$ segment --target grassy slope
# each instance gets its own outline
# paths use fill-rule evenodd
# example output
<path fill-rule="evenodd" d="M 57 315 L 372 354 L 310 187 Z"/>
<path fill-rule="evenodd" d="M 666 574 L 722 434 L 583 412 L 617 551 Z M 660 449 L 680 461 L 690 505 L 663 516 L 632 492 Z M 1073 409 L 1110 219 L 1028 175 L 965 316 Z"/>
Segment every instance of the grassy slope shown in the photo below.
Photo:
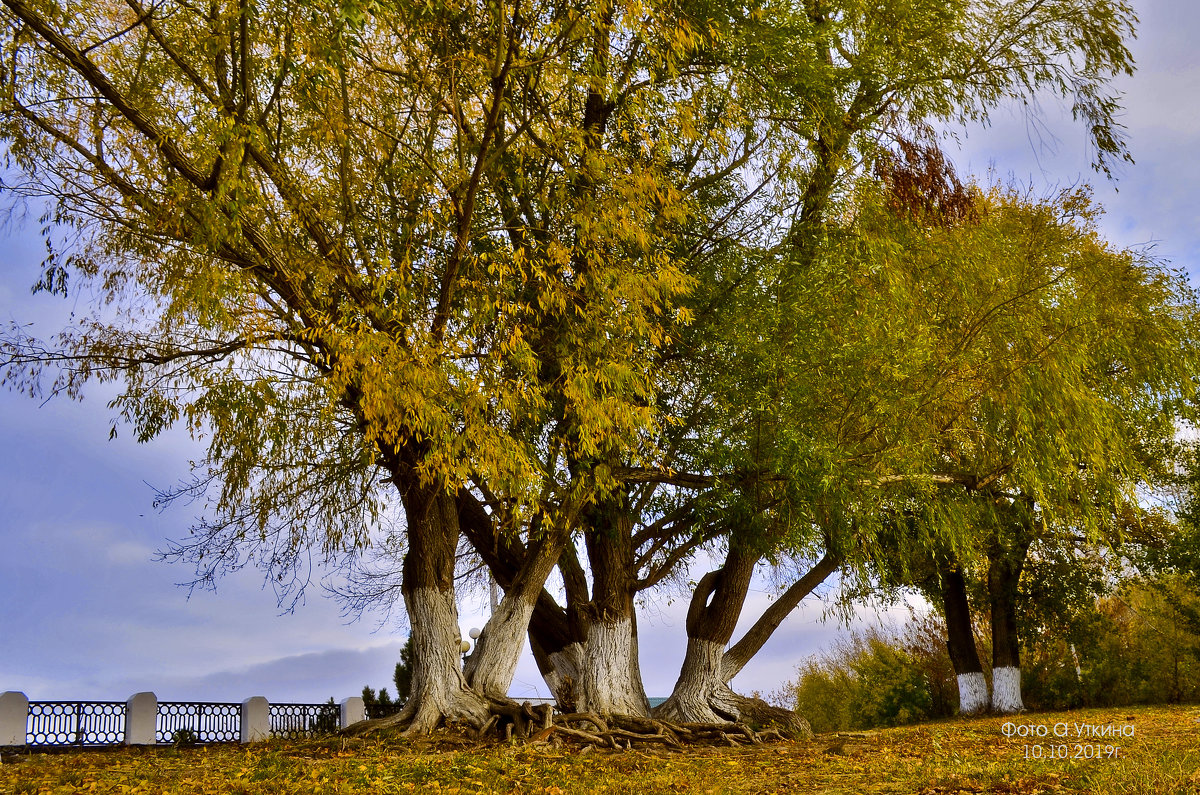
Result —
<path fill-rule="evenodd" d="M 1133 727 L 1134 737 L 1105 737 L 1085 743 L 1092 746 L 1120 745 L 1117 759 L 1026 759 L 1027 739 L 1003 736 L 1004 718 L 959 720 L 847 735 L 821 735 L 810 741 L 745 748 L 701 748 L 682 753 L 650 751 L 602 752 L 581 756 L 565 749 L 511 745 L 456 749 L 453 737 L 416 744 L 397 739 L 378 738 L 187 749 L 128 749 L 73 753 L 4 755 L 0 764 L 0 793 L 142 792 L 198 795 L 202 793 L 406 793 L 415 791 L 449 793 L 809 793 L 1194 793 L 1200 795 L 1200 706 L 1024 714 L 1012 722 L 1044 727 L 1051 736 L 1040 741 L 1043 756 L 1064 743 L 1072 756 L 1085 741 L 1053 738 L 1055 725 L 1065 723 L 1073 735 L 1075 725 Z"/>

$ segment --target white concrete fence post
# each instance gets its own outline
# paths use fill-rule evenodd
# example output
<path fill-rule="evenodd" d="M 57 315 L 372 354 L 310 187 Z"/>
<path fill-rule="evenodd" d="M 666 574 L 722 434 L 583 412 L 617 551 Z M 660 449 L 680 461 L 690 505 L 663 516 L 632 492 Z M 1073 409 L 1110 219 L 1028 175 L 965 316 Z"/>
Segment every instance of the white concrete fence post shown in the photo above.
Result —
<path fill-rule="evenodd" d="M 22 746 L 26 744 L 29 710 L 29 702 L 24 693 L 16 691 L 8 691 L 0 695 L 0 747 L 9 746 Z"/>
<path fill-rule="evenodd" d="M 264 741 L 270 739 L 270 722 L 269 701 L 264 697 L 250 697 L 242 702 L 240 729 L 240 743 L 246 743 Z"/>
<path fill-rule="evenodd" d="M 157 741 L 156 732 L 157 728 L 158 700 L 154 692 L 141 692 L 130 697 L 126 703 L 125 728 L 125 737 L 124 744 L 129 745 L 154 745 Z"/>
<path fill-rule="evenodd" d="M 355 723 L 366 720 L 365 704 L 364 700 L 359 696 L 355 696 L 344 699 L 340 704 L 340 715 L 339 728 L 343 730 Z"/>

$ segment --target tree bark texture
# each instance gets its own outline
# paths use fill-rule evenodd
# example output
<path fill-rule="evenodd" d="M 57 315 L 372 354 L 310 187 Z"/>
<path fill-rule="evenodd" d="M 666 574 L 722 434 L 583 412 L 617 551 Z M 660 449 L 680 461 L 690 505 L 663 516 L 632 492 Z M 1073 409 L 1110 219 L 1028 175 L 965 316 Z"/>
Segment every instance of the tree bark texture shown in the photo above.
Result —
<path fill-rule="evenodd" d="M 484 696 L 501 700 L 507 697 L 525 641 L 530 619 L 533 613 L 534 605 L 522 597 L 506 594 L 485 624 L 472 652 L 464 661 L 463 672 L 465 680 L 471 687 Z"/>
<path fill-rule="evenodd" d="M 725 643 L 689 636 L 685 655 L 679 677 L 669 698 L 654 709 L 654 717 L 672 722 L 713 723 L 737 720 L 740 716 L 737 699 L 722 677 L 722 662 L 725 652 Z"/>
<path fill-rule="evenodd" d="M 578 704 L 584 665 L 583 660 L 585 651 L 582 643 L 568 643 L 548 653 L 541 645 L 539 635 L 531 630 L 530 637 L 531 647 L 543 678 L 562 712 L 572 713 L 581 711 Z"/>
<path fill-rule="evenodd" d="M 959 696 L 960 713 L 966 715 L 980 714 L 987 711 L 990 703 L 987 679 L 982 671 L 958 674 L 956 678 Z"/>
<path fill-rule="evenodd" d="M 511 578 L 506 578 L 503 598 L 483 628 L 474 651 L 465 663 L 464 674 L 468 683 L 479 693 L 494 699 L 506 699 L 535 609 L 547 578 L 557 562 L 568 538 L 566 532 L 555 531 L 530 540 L 523 560 Z"/>
<path fill-rule="evenodd" d="M 725 654 L 723 659 L 722 674 L 726 682 L 730 681 L 763 646 L 782 622 L 804 598 L 829 577 L 839 567 L 839 559 L 835 554 L 827 552 L 814 566 L 780 595 L 763 613 L 751 628 Z"/>
<path fill-rule="evenodd" d="M 658 717 L 671 721 L 709 723 L 736 720 L 739 716 L 736 700 L 723 673 L 723 657 L 742 611 L 749 586 L 759 554 L 732 542 L 722 569 L 706 573 L 698 583 L 690 601 L 686 624 L 688 641 L 679 677 L 669 698 L 653 712 Z"/>
<path fill-rule="evenodd" d="M 991 611 L 993 658 L 993 685 L 992 708 L 994 712 L 1007 713 L 1024 710 L 1020 686 L 1020 656 L 1018 626 L 1018 587 L 1030 541 L 1022 536 L 1005 544 L 998 540 L 988 546 L 989 566 L 987 580 Z"/>
<path fill-rule="evenodd" d="M 807 723 L 790 711 L 772 707 L 764 702 L 738 695 L 729 686 L 730 680 L 766 642 L 787 615 L 837 567 L 834 557 L 827 555 L 795 583 L 771 606 L 733 649 L 725 651 L 743 609 L 750 582 L 759 556 L 752 548 L 733 545 L 726 557 L 725 566 L 702 577 L 693 594 L 687 617 L 688 644 L 680 674 L 670 697 L 654 711 L 655 716 L 665 720 L 708 723 L 730 720 L 751 720 L 757 723 L 777 723 L 794 733 L 803 734 L 809 731 Z"/>
<path fill-rule="evenodd" d="M 957 677 L 960 713 L 969 715 L 987 711 L 989 704 L 987 684 L 974 639 L 971 616 L 964 578 L 960 567 L 952 564 L 944 567 L 941 573 L 941 595 L 947 630 L 947 649 Z"/>
<path fill-rule="evenodd" d="M 633 601 L 636 588 L 632 539 L 632 524 L 625 495 L 618 495 L 602 501 L 589 512 L 585 541 L 592 578 L 591 600 L 579 612 L 586 629 L 578 707 L 602 715 L 650 716 L 649 702 L 645 694 L 637 658 L 636 621 Z"/>
<path fill-rule="evenodd" d="M 588 637 L 584 655 L 580 707 L 584 711 L 602 715 L 615 715 L 650 716 L 649 703 L 644 691 L 636 658 L 636 647 L 632 617 L 625 617 L 614 621 L 606 620 L 596 621 L 588 627 Z"/>
<path fill-rule="evenodd" d="M 471 689 L 463 675 L 461 663 L 461 642 L 453 579 L 459 524 L 454 497 L 436 488 L 413 487 L 403 493 L 408 529 L 409 548 L 404 558 L 402 592 L 411 626 L 413 645 L 413 675 L 411 695 L 396 722 L 406 724 L 408 734 L 424 734 L 433 730 L 445 719 L 465 721 L 477 727 L 488 721 L 489 711 L 487 701 Z"/>
<path fill-rule="evenodd" d="M 406 733 L 414 735 L 431 733 L 444 720 L 462 721 L 479 728 L 491 717 L 488 702 L 470 688 L 461 671 L 459 627 L 453 592 L 427 588 L 405 588 L 405 601 L 411 624 L 414 654 L 414 668 L 411 694 L 398 718 L 398 723 L 407 724 Z"/>
<path fill-rule="evenodd" d="M 1021 672 L 1018 666 L 993 667 L 993 684 L 992 707 L 993 711 L 1002 714 L 1014 713 L 1024 710 L 1021 689 Z"/>

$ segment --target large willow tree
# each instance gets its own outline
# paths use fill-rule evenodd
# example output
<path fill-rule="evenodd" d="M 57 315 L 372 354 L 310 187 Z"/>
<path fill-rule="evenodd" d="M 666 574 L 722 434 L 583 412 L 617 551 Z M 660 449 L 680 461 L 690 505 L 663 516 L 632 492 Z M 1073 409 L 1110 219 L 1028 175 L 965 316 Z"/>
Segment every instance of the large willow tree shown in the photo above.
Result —
<path fill-rule="evenodd" d="M 541 554 L 528 561 L 530 582 L 546 577 L 579 511 L 612 480 L 589 462 L 653 429 L 647 350 L 666 338 L 686 277 L 663 244 L 690 209 L 658 136 L 668 126 L 677 144 L 703 135 L 689 91 L 678 89 L 682 58 L 703 34 L 672 10 L 632 14 L 610 7 L 280 4 L 141 5 L 135 0 L 77 7 L 15 2 L 6 11 L 4 131 L 11 155 L 28 176 L 14 190 L 54 199 L 54 219 L 73 237 L 70 249 L 48 261 L 41 286 L 64 293 L 80 277 L 97 285 L 103 304 L 92 321 L 65 331 L 50 351 L 12 332 L 8 374 L 39 390 L 42 363 L 61 364 L 53 387 L 74 393 L 86 378 L 125 378 L 118 405 L 143 439 L 180 419 L 211 442 L 193 492 L 209 497 L 209 517 L 192 548 L 205 553 L 214 572 L 255 555 L 273 570 L 286 570 L 312 545 L 333 553 L 367 544 L 379 517 L 399 502 L 406 548 L 403 589 L 417 660 L 408 718 L 422 732 L 446 716 L 484 722 L 487 695 L 505 695 L 507 680 L 472 688 L 460 670 L 453 581 L 460 492 L 472 486 L 497 525 L 533 527 Z M 511 677 L 532 603 L 517 593 L 504 607 L 516 627 L 496 648 L 490 676 Z M 704 168 L 724 167 L 726 145 L 715 143 Z"/>
<path fill-rule="evenodd" d="M 1108 78 L 1131 67 L 1124 43 L 1133 22 L 1127 3 L 1107 0 L 1017 0 L 762 3 L 406 2 L 103 0 L 84 6 L 40 0 L 3 0 L 1 133 L 21 177 L 8 183 L 10 195 L 50 201 L 52 251 L 37 287 L 58 294 L 89 286 L 98 298 L 94 314 L 51 341 L 26 338 L 18 326 L 5 335 L 5 378 L 20 389 L 79 392 L 88 379 L 122 381 L 117 407 L 143 440 L 178 422 L 208 442 L 208 455 L 184 493 L 206 499 L 206 519 L 186 546 L 208 576 L 253 559 L 283 577 L 312 549 L 354 555 L 400 515 L 403 599 L 414 630 L 414 690 L 402 720 L 418 733 L 449 717 L 481 724 L 507 689 L 527 624 L 561 629 L 562 609 L 546 604 L 545 579 L 582 528 L 594 585 L 567 638 L 587 643 L 586 703 L 601 712 L 639 709 L 631 617 L 639 560 L 658 559 L 658 579 L 690 551 L 656 518 L 635 534 L 637 485 L 670 483 L 679 405 L 663 392 L 686 383 L 691 346 L 676 344 L 700 308 L 719 318 L 721 289 L 702 307 L 687 297 L 724 262 L 787 244 L 799 263 L 811 256 L 840 182 L 877 144 L 882 131 L 935 119 L 981 118 L 1000 101 L 1045 90 L 1067 96 L 1091 132 L 1101 166 L 1123 155 Z M 476 546 L 513 553 L 500 568 L 506 595 L 465 671 L 458 662 L 453 563 L 464 525 Z M 797 299 L 798 267 L 774 287 L 783 304 Z M 576 561 L 563 578 L 577 583 L 584 567 Z M 657 551 L 640 559 L 634 541 Z"/>

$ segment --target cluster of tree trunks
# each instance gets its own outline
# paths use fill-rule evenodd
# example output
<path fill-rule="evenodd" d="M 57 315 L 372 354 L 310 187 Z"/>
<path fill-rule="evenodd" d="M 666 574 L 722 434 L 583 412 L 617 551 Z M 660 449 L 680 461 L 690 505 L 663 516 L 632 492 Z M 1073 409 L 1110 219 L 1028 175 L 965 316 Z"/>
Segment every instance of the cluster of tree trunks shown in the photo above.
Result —
<path fill-rule="evenodd" d="M 413 488 L 403 492 L 411 532 L 403 570 L 403 597 L 412 628 L 414 675 L 411 698 L 400 713 L 370 726 L 402 726 L 412 733 L 427 733 L 444 720 L 501 731 L 498 715 L 523 730 L 507 694 L 526 638 L 561 710 L 673 727 L 655 741 L 668 744 L 717 737 L 695 726 L 724 726 L 720 739 L 756 736 L 738 724 L 770 725 L 790 735 L 807 732 L 807 724 L 793 712 L 733 692 L 729 683 L 802 599 L 838 569 L 837 557 L 828 554 L 783 592 L 736 644 L 730 645 L 760 554 L 748 545 L 731 544 L 722 567 L 703 576 L 690 600 L 687 623 L 688 641 L 679 677 L 670 697 L 652 712 L 643 684 L 639 663 L 635 597 L 648 583 L 636 578 L 632 526 L 623 510 L 591 511 L 584 534 L 585 569 L 567 532 L 545 533 L 531 539 L 500 533 L 481 504 L 467 489 L 452 497 L 436 490 Z M 465 661 L 459 660 L 460 633 L 454 598 L 454 570 L 460 535 L 466 536 L 495 577 L 504 594 Z M 547 590 L 546 581 L 556 565 L 562 573 L 568 602 L 562 607 Z M 561 724 L 562 737 L 582 737 L 586 729 Z M 617 735 L 598 743 L 612 745 Z M 627 744 L 638 737 L 620 735 Z"/>
<path fill-rule="evenodd" d="M 976 714 L 990 710 L 999 713 L 1012 713 L 1024 710 L 1021 692 L 1018 585 L 1033 536 L 1019 529 L 1008 538 L 993 537 L 987 548 L 985 587 L 988 599 L 992 648 L 992 683 L 990 699 L 987 680 L 976 646 L 966 580 L 961 566 L 952 556 L 939 573 L 941 605 L 946 624 L 948 652 L 957 678 L 961 714 Z"/>

